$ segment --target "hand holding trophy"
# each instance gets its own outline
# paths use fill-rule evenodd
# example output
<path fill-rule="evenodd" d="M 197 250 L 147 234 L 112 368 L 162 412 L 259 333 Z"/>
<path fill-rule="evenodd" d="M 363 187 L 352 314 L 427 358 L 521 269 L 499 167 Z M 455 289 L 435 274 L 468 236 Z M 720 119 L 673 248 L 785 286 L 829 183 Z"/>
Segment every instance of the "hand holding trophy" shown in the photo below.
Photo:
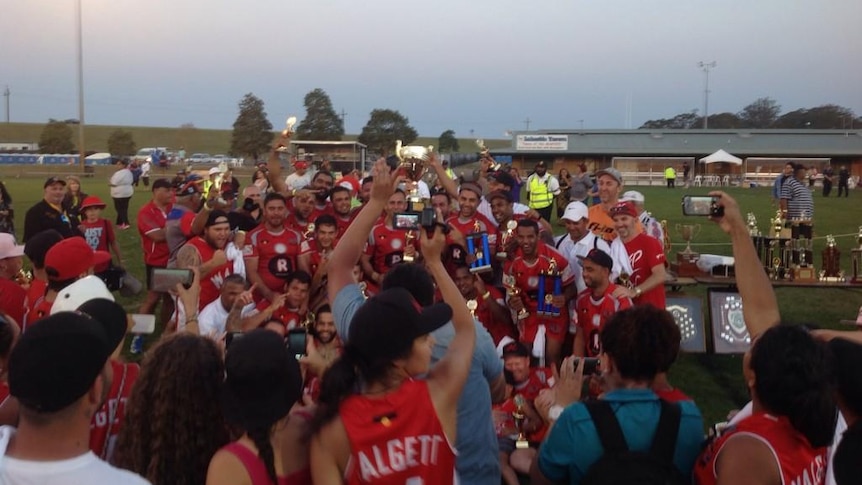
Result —
<path fill-rule="evenodd" d="M 280 138 L 276 141 L 274 149 L 279 152 L 284 152 L 288 151 L 289 142 L 294 132 L 293 128 L 296 125 L 297 119 L 295 116 L 289 116 L 286 121 L 286 126 L 284 130 L 282 130 Z"/>

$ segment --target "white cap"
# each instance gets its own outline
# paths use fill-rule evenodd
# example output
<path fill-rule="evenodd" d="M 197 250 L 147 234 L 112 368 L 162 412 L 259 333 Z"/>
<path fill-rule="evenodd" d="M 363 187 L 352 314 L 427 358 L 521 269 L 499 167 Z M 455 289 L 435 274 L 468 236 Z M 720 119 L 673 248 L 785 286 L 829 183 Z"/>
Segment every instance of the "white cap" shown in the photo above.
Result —
<path fill-rule="evenodd" d="M 4 259 L 9 258 L 23 256 L 24 254 L 24 245 L 16 245 L 14 235 L 7 233 L 0 233 L 0 259 Z"/>
<path fill-rule="evenodd" d="M 115 301 L 113 296 L 103 281 L 98 276 L 90 275 L 79 280 L 67 286 L 60 291 L 55 300 L 51 308 L 51 315 L 64 311 L 75 311 L 83 304 L 93 299 L 103 298 L 111 301 Z"/>
<path fill-rule="evenodd" d="M 589 212 L 587 207 L 583 202 L 575 201 L 568 204 L 565 209 L 562 219 L 565 219 L 574 222 L 578 222 L 582 219 L 589 219 Z"/>
<path fill-rule="evenodd" d="M 622 201 L 632 201 L 638 203 L 645 203 L 645 198 L 641 192 L 635 191 L 628 191 L 623 193 L 620 199 Z"/>
<path fill-rule="evenodd" d="M 213 167 L 209 169 L 208 174 L 209 175 L 219 174 L 222 173 L 222 172 L 219 167 Z"/>

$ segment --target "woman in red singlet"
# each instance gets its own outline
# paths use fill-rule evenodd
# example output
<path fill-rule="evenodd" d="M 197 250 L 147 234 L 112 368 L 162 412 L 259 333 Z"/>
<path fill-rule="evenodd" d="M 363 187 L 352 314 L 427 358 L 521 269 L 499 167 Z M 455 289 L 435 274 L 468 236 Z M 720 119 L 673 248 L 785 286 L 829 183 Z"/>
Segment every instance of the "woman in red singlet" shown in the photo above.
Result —
<path fill-rule="evenodd" d="M 311 414 L 301 409 L 291 410 L 301 394 L 302 378 L 294 353 L 286 348 L 284 341 L 277 333 L 258 328 L 246 334 L 231 345 L 225 358 L 226 378 L 222 392 L 224 412 L 227 421 L 246 431 L 238 440 L 220 449 L 209 463 L 206 485 L 303 485 L 311 483 L 307 442 Z"/>

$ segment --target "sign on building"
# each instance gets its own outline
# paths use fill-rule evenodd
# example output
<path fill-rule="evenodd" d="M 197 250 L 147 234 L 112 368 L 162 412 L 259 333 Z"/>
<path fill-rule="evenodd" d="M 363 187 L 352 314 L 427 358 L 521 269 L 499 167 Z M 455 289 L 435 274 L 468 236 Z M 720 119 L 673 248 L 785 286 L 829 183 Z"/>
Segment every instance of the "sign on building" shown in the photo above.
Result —
<path fill-rule="evenodd" d="M 564 151 L 568 150 L 568 135 L 524 134 L 526 135 L 517 135 L 516 142 L 516 149 L 530 151 Z"/>

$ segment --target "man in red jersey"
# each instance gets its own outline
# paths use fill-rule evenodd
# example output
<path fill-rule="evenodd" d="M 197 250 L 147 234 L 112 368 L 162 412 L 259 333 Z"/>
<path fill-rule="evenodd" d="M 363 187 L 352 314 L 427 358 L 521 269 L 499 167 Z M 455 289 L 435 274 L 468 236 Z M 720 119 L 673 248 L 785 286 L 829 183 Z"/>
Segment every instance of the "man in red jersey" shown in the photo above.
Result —
<path fill-rule="evenodd" d="M 138 313 L 145 314 L 153 313 L 160 296 L 163 296 L 163 311 L 170 304 L 168 315 L 172 312 L 172 300 L 167 293 L 161 294 L 151 290 L 152 284 L 151 280 L 153 269 L 167 267 L 169 256 L 169 249 L 166 241 L 165 226 L 168 214 L 171 210 L 171 202 L 173 195 L 171 183 L 166 178 L 159 178 L 152 183 L 152 199 L 139 210 L 137 217 L 137 228 L 140 235 L 146 271 L 146 279 L 148 291 L 146 299 L 141 305 Z"/>
<path fill-rule="evenodd" d="M 328 214 L 333 214 L 333 209 L 332 205 L 329 201 L 330 193 L 334 185 L 334 179 L 331 173 L 325 170 L 321 170 L 314 174 L 310 187 L 310 191 L 314 193 L 314 208 L 312 213 L 309 217 L 309 220 L 313 221 L 321 215 Z"/>
<path fill-rule="evenodd" d="M 487 232 L 490 246 L 494 246 L 496 243 L 495 224 L 483 215 L 477 212 L 478 205 L 482 195 L 482 190 L 478 185 L 471 183 L 466 183 L 461 185 L 458 198 L 459 208 L 458 214 L 449 217 L 446 222 L 452 227 L 465 235 L 481 232 Z"/>
<path fill-rule="evenodd" d="M 268 312 L 271 319 L 275 319 L 281 322 L 282 326 L 269 325 L 269 320 L 264 322 L 264 328 L 275 331 L 283 336 L 289 331 L 301 327 L 308 316 L 308 298 L 311 276 L 306 272 L 299 270 L 289 275 L 284 286 L 284 294 L 276 296 L 275 302 L 271 304 L 267 301 L 262 301 L 257 304 L 257 310 L 261 312 Z M 250 331 L 255 327 L 244 321 L 243 331 Z M 255 316 L 254 312 L 248 316 Z"/>
<path fill-rule="evenodd" d="M 334 248 L 337 234 L 337 227 L 336 218 L 330 215 L 321 215 L 314 221 L 315 227 L 313 238 L 302 241 L 299 255 L 297 259 L 298 268 L 312 276 L 310 295 L 311 307 L 313 308 L 326 301 L 325 289 L 328 258 Z"/>
<path fill-rule="evenodd" d="M 514 221 L 515 224 L 522 219 L 532 219 L 538 222 L 542 240 L 545 244 L 553 245 L 553 230 L 549 223 L 543 219 L 537 211 L 531 209 L 522 214 L 514 214 L 514 201 L 510 192 L 497 190 L 485 196 L 490 204 L 491 210 L 497 224 L 496 235 L 496 253 L 504 252 L 509 260 L 516 255 L 518 245 L 517 240 L 514 236 L 514 230 L 509 230 L 507 226 L 510 221 Z M 502 239 L 506 239 L 505 248 Z M 511 232 L 508 236 L 504 237 L 507 232 Z"/>
<path fill-rule="evenodd" d="M 24 253 L 30 261 L 33 275 L 27 294 L 27 305 L 26 310 L 27 318 L 23 321 L 18 322 L 19 326 L 23 329 L 30 318 L 35 318 L 36 313 L 34 309 L 38 302 L 42 300 L 46 293 L 48 285 L 48 278 L 45 268 L 45 260 L 48 250 L 64 238 L 57 230 L 49 229 L 40 232 L 29 239 L 26 243 L 24 249 Z"/>
<path fill-rule="evenodd" d="M 370 234 L 365 251 L 361 258 L 361 264 L 367 280 L 375 285 L 379 286 L 385 273 L 392 267 L 402 262 L 405 257 L 413 257 L 415 261 L 419 259 L 419 237 L 416 231 L 397 229 L 393 227 L 394 214 L 403 212 L 407 209 L 406 194 L 398 188 L 389 198 L 385 212 L 384 222 L 375 225 Z M 409 233 L 413 237 L 408 237 Z"/>
<path fill-rule="evenodd" d="M 502 345 L 517 339 L 517 330 L 512 321 L 511 314 L 505 304 L 504 297 L 501 292 L 492 286 L 487 286 L 479 276 L 470 272 L 468 267 L 464 265 L 458 265 L 451 273 L 452 278 L 468 305 L 475 318 L 481 323 L 492 337 L 494 344 L 498 349 L 498 353 Z"/>
<path fill-rule="evenodd" d="M 600 249 L 592 249 L 584 256 L 578 256 L 581 262 L 583 270 L 582 274 L 586 289 L 578 295 L 576 302 L 577 324 L 578 329 L 574 340 L 573 355 L 579 356 L 598 357 L 601 353 L 600 335 L 605 323 L 618 311 L 632 307 L 632 300 L 626 296 L 616 296 L 615 292 L 618 287 L 610 281 L 610 274 L 613 268 L 613 260 L 610 255 Z"/>
<path fill-rule="evenodd" d="M 225 253 L 225 248 L 231 238 L 229 221 L 226 213 L 221 210 L 212 210 L 208 215 L 203 234 L 192 238 L 180 249 L 177 255 L 177 267 L 182 268 L 197 268 L 200 275 L 200 293 L 198 310 L 202 309 L 211 302 L 219 298 L 221 286 L 226 276 L 233 274 L 234 266 Z M 180 323 L 184 325 L 185 319 Z"/>
<path fill-rule="evenodd" d="M 661 242 L 638 230 L 637 226 L 639 222 L 636 209 L 632 201 L 618 203 L 611 211 L 617 233 L 624 244 L 630 259 L 633 272 L 630 278 L 632 288 L 619 287 L 614 291 L 617 297 L 626 296 L 632 299 L 636 305 L 649 304 L 660 309 L 666 309 L 666 297 L 664 284 L 666 279 L 665 263 L 666 259 Z"/>
<path fill-rule="evenodd" d="M 278 193 L 269 193 L 264 200 L 263 223 L 246 236 L 246 245 L 243 249 L 246 270 L 249 282 L 256 285 L 257 300 L 264 299 L 270 302 L 274 301 L 275 294 L 283 290 L 285 280 L 297 267 L 297 258 L 303 238 L 297 231 L 286 227 L 287 204 L 284 196 Z"/>
<path fill-rule="evenodd" d="M 24 324 L 27 295 L 27 291 L 16 279 L 23 266 L 24 246 L 15 244 L 15 239 L 13 235 L 6 233 L 0 233 L 0 312 L 6 313 L 13 318 L 19 326 Z"/>
<path fill-rule="evenodd" d="M 315 209 L 313 196 L 309 191 L 298 192 L 290 201 L 290 204 L 286 204 L 286 207 L 292 206 L 292 210 L 287 215 L 284 221 L 284 226 L 300 234 L 304 238 L 309 229 L 309 225 L 313 222 L 312 215 Z"/>
<path fill-rule="evenodd" d="M 435 211 L 438 210 L 443 214 L 444 220 L 457 215 L 457 211 L 453 211 L 451 203 L 451 196 L 443 189 L 432 192 L 431 199 L 431 204 Z"/>
<path fill-rule="evenodd" d="M 340 185 L 332 188 L 330 197 L 332 205 L 332 214 L 337 225 L 337 237 L 341 237 L 347 229 L 353 219 L 353 215 L 351 211 L 351 193 L 349 189 Z"/>
<path fill-rule="evenodd" d="M 527 311 L 529 315 L 518 323 L 520 341 L 531 347 L 535 356 L 547 358 L 549 364 L 558 365 L 561 358 L 563 344 L 568 331 L 569 314 L 567 310 L 566 293 L 574 281 L 574 275 L 565 257 L 554 249 L 539 240 L 539 227 L 537 222 L 529 219 L 518 221 L 516 232 L 521 254 L 506 264 L 504 271 L 504 286 L 517 288 L 517 295 L 510 289 L 508 296 L 508 306 L 517 314 L 523 310 Z M 538 311 L 540 302 L 544 308 L 552 304 L 559 312 L 559 316 L 539 315 Z M 559 276 L 559 288 L 555 291 L 555 278 L 543 276 L 551 269 L 552 261 Z M 546 338 L 545 348 L 536 348 L 536 344 L 541 342 L 543 333 Z M 543 286 L 545 294 L 540 296 L 540 290 Z M 544 295 L 544 301 L 538 301 Z M 543 326 L 544 332 L 540 332 Z"/>

